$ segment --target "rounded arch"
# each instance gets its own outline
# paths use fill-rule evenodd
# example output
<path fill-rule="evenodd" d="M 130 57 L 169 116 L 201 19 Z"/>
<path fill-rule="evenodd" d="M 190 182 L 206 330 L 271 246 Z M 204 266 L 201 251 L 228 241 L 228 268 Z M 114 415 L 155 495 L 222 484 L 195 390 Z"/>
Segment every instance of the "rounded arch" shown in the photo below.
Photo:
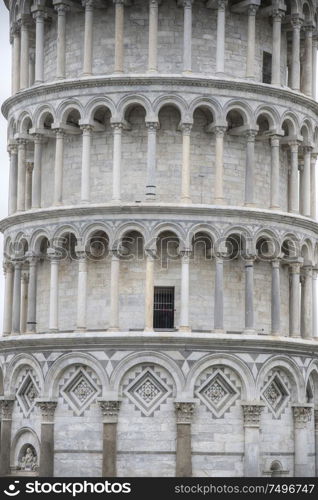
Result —
<path fill-rule="evenodd" d="M 116 247 L 121 244 L 122 240 L 124 239 L 127 234 L 133 232 L 140 233 L 143 239 L 145 245 L 149 240 L 149 233 L 147 229 L 143 224 L 136 222 L 130 223 L 132 222 L 127 222 L 119 226 L 114 234 L 114 239 L 113 237 L 112 245 Z"/>
<path fill-rule="evenodd" d="M 23 366 L 31 367 L 34 371 L 39 381 L 40 386 L 39 389 L 41 394 L 43 390 L 44 384 L 44 379 L 41 367 L 39 362 L 31 355 L 26 353 L 22 353 L 15 356 L 8 366 L 6 373 L 4 386 L 5 386 L 7 395 L 11 395 L 14 394 L 18 375 Z"/>
<path fill-rule="evenodd" d="M 176 386 L 176 397 L 181 395 L 183 390 L 185 381 L 182 372 L 174 360 L 162 353 L 150 351 L 145 351 L 141 353 L 134 353 L 123 358 L 114 370 L 110 378 L 110 386 L 112 391 L 118 396 L 119 394 L 121 382 L 126 373 L 132 368 L 137 365 L 144 364 L 155 364 L 164 368 L 170 375 Z"/>
<path fill-rule="evenodd" d="M 300 131 L 301 136 L 302 134 L 303 139 L 306 144 L 311 144 L 313 141 L 313 128 L 311 123 L 306 117 L 301 124 Z"/>
<path fill-rule="evenodd" d="M 284 131 L 284 135 L 287 136 L 292 136 L 299 135 L 300 127 L 298 117 L 293 113 L 289 111 L 285 111 L 281 119 L 281 124 L 280 128 Z"/>
<path fill-rule="evenodd" d="M 144 109 L 145 113 L 145 121 L 155 121 L 153 114 L 151 103 L 147 97 L 140 95 L 130 95 L 124 97 L 118 102 L 117 109 L 117 116 L 113 118 L 113 121 L 117 121 L 115 120 L 118 119 L 118 121 L 123 121 L 128 110 L 136 106 L 140 106 Z"/>
<path fill-rule="evenodd" d="M 11 117 L 8 122 L 7 135 L 8 141 L 13 140 L 15 136 L 17 133 L 17 123 L 15 117 Z"/>
<path fill-rule="evenodd" d="M 44 387 L 44 397 L 57 398 L 58 394 L 58 384 L 61 377 L 66 369 L 70 368 L 70 366 L 79 364 L 80 365 L 88 366 L 91 370 L 95 372 L 99 379 L 102 387 L 102 397 L 104 397 L 109 388 L 109 382 L 107 374 L 97 359 L 91 355 L 86 353 L 79 353 L 76 352 L 72 353 L 68 353 L 63 355 L 56 360 L 50 368 L 45 378 Z"/>
<path fill-rule="evenodd" d="M 106 97 L 96 97 L 90 100 L 86 105 L 83 112 L 83 118 L 86 122 L 90 122 L 94 117 L 95 112 L 100 108 L 104 108 L 108 110 L 110 112 L 112 119 L 116 114 L 116 110 L 114 102 L 109 98 L 105 96 Z"/>
<path fill-rule="evenodd" d="M 268 252 L 271 258 L 278 257 L 281 251 L 281 241 L 279 235 L 275 231 L 268 229 L 264 229 L 262 228 L 257 231 L 254 236 L 253 243 L 253 248 L 257 251 L 257 247 L 260 240 L 267 242 L 268 248 Z"/>
<path fill-rule="evenodd" d="M 113 241 L 113 229 L 110 225 L 103 221 L 99 221 L 101 222 L 95 222 L 87 224 L 82 230 L 81 233 L 82 244 L 85 246 L 89 241 L 93 234 L 100 231 L 106 233 L 109 242 Z"/>
<path fill-rule="evenodd" d="M 304 265 L 311 265 L 313 261 L 313 248 L 312 243 L 307 237 L 305 240 L 301 242 L 301 256 L 303 257 L 304 261 Z"/>
<path fill-rule="evenodd" d="M 284 254 L 288 257 L 299 257 L 300 255 L 300 241 L 297 235 L 296 235 L 292 233 L 285 233 L 281 238 L 282 243 L 281 245 L 281 249 L 283 253 Z"/>
<path fill-rule="evenodd" d="M 33 233 L 30 239 L 30 251 L 36 254 L 40 253 L 43 240 L 46 239 L 49 243 L 50 241 L 50 235 L 47 231 L 47 230 L 41 228 Z"/>
<path fill-rule="evenodd" d="M 162 108 L 167 106 L 171 106 L 175 108 L 179 111 L 182 123 L 192 123 L 192 117 L 189 111 L 188 105 L 186 101 L 182 97 L 175 95 L 164 95 L 166 96 L 161 96 L 156 99 L 153 104 L 154 113 L 158 121 L 159 117 L 159 114 Z"/>
<path fill-rule="evenodd" d="M 64 101 L 58 106 L 58 107 L 56 111 L 56 116 L 57 122 L 64 124 L 66 123 L 68 115 L 73 111 L 77 111 L 79 115 L 79 119 L 83 119 L 84 112 L 83 107 L 80 101 L 75 99 Z"/>
<path fill-rule="evenodd" d="M 154 227 L 151 232 L 151 240 L 155 242 L 156 242 L 159 237 L 160 237 L 161 233 L 167 232 L 175 234 L 175 235 L 179 240 L 179 242 L 185 246 L 188 240 L 186 231 L 182 227 L 180 224 L 171 222 L 161 222 Z"/>
<path fill-rule="evenodd" d="M 72 234 L 76 239 L 78 242 L 81 238 L 79 228 L 75 225 L 70 224 L 66 224 L 58 228 L 52 236 L 53 243 L 54 242 L 59 242 L 64 236 L 68 234 Z"/>
<path fill-rule="evenodd" d="M 224 353 L 220 354 L 208 354 L 195 363 L 189 372 L 186 379 L 185 392 L 188 397 L 192 398 L 194 394 L 194 389 L 197 379 L 204 370 L 214 366 L 227 366 L 237 373 L 242 383 L 242 391 L 243 389 L 242 399 L 249 401 L 252 401 L 256 399 L 255 386 L 255 382 L 252 373 L 245 363 L 235 356 L 233 355 Z"/>
<path fill-rule="evenodd" d="M 318 360 L 312 360 L 309 365 L 306 371 L 305 380 L 305 387 L 307 388 L 308 382 L 309 384 L 311 380 L 312 381 L 313 389 L 313 401 L 316 406 L 318 403 Z"/>
<path fill-rule="evenodd" d="M 213 123 L 217 123 L 221 121 L 222 117 L 222 109 L 219 102 L 215 99 L 198 97 L 199 98 L 194 99 L 190 104 L 188 112 L 192 122 L 193 118 L 193 117 L 196 110 L 200 108 L 205 108 L 211 112 L 213 119 Z"/>
<path fill-rule="evenodd" d="M 10 456 L 10 463 L 11 467 L 18 465 L 20 452 L 29 445 L 33 446 L 37 455 L 38 462 L 40 455 L 40 440 L 37 434 L 34 429 L 25 426 L 19 429 L 14 436 L 12 440 Z"/>
<path fill-rule="evenodd" d="M 56 117 L 54 108 L 50 104 L 46 104 L 46 105 L 38 107 L 35 111 L 34 114 L 33 123 L 34 121 L 34 126 L 41 129 L 46 128 L 46 121 L 49 116 L 51 117 L 50 122 L 52 121 L 52 123 L 56 121 Z"/>
<path fill-rule="evenodd" d="M 211 240 L 213 247 L 220 238 L 219 234 L 215 228 L 209 224 L 205 223 L 197 223 L 197 224 L 191 227 L 187 235 L 187 241 L 191 246 L 191 242 L 192 242 L 194 237 L 199 233 L 204 233 L 208 235 L 211 239 Z"/>
<path fill-rule="evenodd" d="M 268 122 L 270 131 L 278 130 L 280 126 L 280 116 L 277 110 L 273 107 L 266 106 L 260 105 L 255 112 L 255 120 L 257 124 L 261 118 L 264 117 Z"/>
<path fill-rule="evenodd" d="M 257 396 L 260 397 L 261 391 L 264 385 L 265 378 L 270 371 L 274 369 L 280 369 L 284 371 L 290 379 L 294 386 L 293 402 L 298 403 L 305 402 L 305 386 L 303 376 L 300 369 L 297 365 L 290 357 L 277 355 L 272 357 L 263 364 L 259 372 L 257 377 L 256 384 Z"/>
<path fill-rule="evenodd" d="M 19 134 L 28 134 L 30 129 L 32 128 L 32 117 L 30 112 L 26 111 L 25 111 L 18 117 L 17 124 L 17 129 Z"/>
<path fill-rule="evenodd" d="M 247 125 L 254 129 L 256 128 L 256 124 L 253 112 L 250 106 L 245 102 L 236 100 L 232 100 L 227 102 L 223 110 L 223 115 L 225 123 L 230 112 L 237 112 L 241 116 L 244 125 Z"/>

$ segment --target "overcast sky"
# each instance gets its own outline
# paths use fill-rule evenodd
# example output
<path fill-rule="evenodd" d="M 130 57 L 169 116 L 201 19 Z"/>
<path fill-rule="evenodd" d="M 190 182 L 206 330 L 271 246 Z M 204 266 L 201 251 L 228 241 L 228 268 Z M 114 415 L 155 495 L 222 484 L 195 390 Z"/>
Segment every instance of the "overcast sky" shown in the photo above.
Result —
<path fill-rule="evenodd" d="M 11 49 L 9 39 L 9 14 L 3 0 L 0 0 L 0 55 L 1 65 L 0 88 L 0 104 L 11 95 Z M 7 215 L 8 178 L 9 166 L 9 159 L 6 146 L 7 128 L 7 123 L 1 113 L 0 122 L 0 154 L 1 162 L 0 205 L 0 217 L 1 219 Z M 1 261 L 0 278 L 0 330 L 2 333 L 3 302 L 4 286 L 2 267 L 2 248 L 3 238 L 1 233 L 0 238 L 0 256 Z"/>

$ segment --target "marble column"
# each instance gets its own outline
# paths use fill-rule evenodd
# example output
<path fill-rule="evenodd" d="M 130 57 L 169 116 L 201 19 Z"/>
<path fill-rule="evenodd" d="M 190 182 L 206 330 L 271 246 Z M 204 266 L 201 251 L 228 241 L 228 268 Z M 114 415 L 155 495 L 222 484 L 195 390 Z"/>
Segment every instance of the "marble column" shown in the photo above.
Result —
<path fill-rule="evenodd" d="M 21 283 L 22 261 L 14 261 L 14 274 L 13 291 L 12 314 L 12 334 L 20 334 L 20 320 L 21 298 Z"/>
<path fill-rule="evenodd" d="M 278 136 L 273 136 L 270 138 L 271 150 L 271 205 L 270 209 L 276 210 L 280 209 L 280 203 L 279 199 L 280 195 L 280 142 Z"/>
<path fill-rule="evenodd" d="M 224 278 L 223 259 L 221 255 L 216 255 L 215 260 L 215 281 L 214 304 L 214 330 L 216 331 L 223 332 L 224 328 Z"/>
<path fill-rule="evenodd" d="M 298 158 L 298 143 L 296 142 L 289 143 L 291 155 L 290 178 L 289 202 L 289 211 L 292 213 L 299 213 L 299 181 Z"/>
<path fill-rule="evenodd" d="M 146 265 L 145 300 L 145 326 L 144 330 L 147 332 L 153 331 L 153 326 L 154 304 L 154 274 L 155 256 L 154 252 L 150 250 L 145 250 L 146 258 Z"/>
<path fill-rule="evenodd" d="M 312 46 L 313 38 L 312 40 L 313 32 L 313 26 L 305 26 L 305 43 L 304 66 L 304 72 L 302 92 L 311 98 L 312 94 L 312 82 L 313 78 L 312 73 L 312 53 L 313 51 Z"/>
<path fill-rule="evenodd" d="M 314 423 L 315 441 L 315 476 L 318 477 L 318 409 L 315 409 L 314 412 Z"/>
<path fill-rule="evenodd" d="M 158 8 L 159 0 L 149 0 L 149 32 L 148 55 L 148 73 L 155 73 L 158 71 L 157 62 L 158 38 Z"/>
<path fill-rule="evenodd" d="M 311 216 L 315 221 L 317 218 L 317 196 L 316 189 L 317 191 L 316 182 L 316 170 L 317 154 L 311 154 L 310 173 L 310 187 L 311 191 L 310 195 L 311 205 Z"/>
<path fill-rule="evenodd" d="M 81 203 L 89 203 L 90 199 L 90 180 L 91 146 L 93 126 L 89 125 L 81 125 L 82 133 L 82 160 L 81 183 Z"/>
<path fill-rule="evenodd" d="M 12 70 L 12 95 L 16 94 L 20 88 L 20 70 L 21 48 L 20 29 L 18 23 L 15 23 L 12 28 L 13 42 L 13 46 L 12 51 L 13 49 Z"/>
<path fill-rule="evenodd" d="M 224 204 L 224 160 L 224 135 L 226 131 L 226 127 L 220 126 L 216 126 L 214 130 L 215 132 L 215 187 L 214 200 L 215 204 Z"/>
<path fill-rule="evenodd" d="M 291 88 L 296 91 L 300 92 L 300 33 L 302 22 L 298 15 L 291 15 L 291 22 L 293 30 L 292 33 L 292 58 L 291 79 Z"/>
<path fill-rule="evenodd" d="M 64 140 L 65 132 L 61 129 L 55 129 L 56 141 L 55 157 L 54 174 L 54 205 L 57 206 L 62 204 L 63 180 L 63 173 L 64 167 L 63 169 L 64 159 Z"/>
<path fill-rule="evenodd" d="M 26 149 L 27 141 L 23 139 L 17 139 L 18 147 L 18 171 L 17 178 L 18 176 L 17 185 L 17 211 L 25 211 L 25 194 L 26 172 Z"/>
<path fill-rule="evenodd" d="M 32 184 L 33 170 L 34 166 L 33 162 L 26 162 L 26 180 L 25 201 L 25 210 L 30 210 L 32 205 Z"/>
<path fill-rule="evenodd" d="M 317 57 L 318 41 L 317 34 L 314 35 L 312 42 L 312 98 L 317 101 Z"/>
<path fill-rule="evenodd" d="M 192 6 L 193 0 L 182 0 L 182 4 L 184 9 L 184 24 L 183 47 L 183 73 L 191 73 L 192 69 Z"/>
<path fill-rule="evenodd" d="M 35 51 L 32 47 L 32 49 L 29 49 L 29 82 L 28 86 L 30 87 L 34 84 L 35 78 Z"/>
<path fill-rule="evenodd" d="M 281 85 L 281 27 L 282 19 L 284 14 L 281 10 L 274 8 L 272 14 L 272 23 L 273 27 L 272 36 L 272 79 L 271 81 L 272 85 Z"/>
<path fill-rule="evenodd" d="M 3 266 L 4 270 L 5 283 L 4 300 L 4 305 L 3 328 L 3 336 L 7 336 L 11 334 L 12 328 L 12 312 L 13 290 L 13 284 L 14 270 L 13 266 L 11 262 L 6 261 Z"/>
<path fill-rule="evenodd" d="M 57 405 L 57 401 L 49 400 L 44 400 L 42 401 L 37 401 L 36 405 L 40 408 L 42 417 L 41 426 L 40 455 L 39 477 L 54 477 L 54 415 Z"/>
<path fill-rule="evenodd" d="M 10 464 L 11 444 L 12 422 L 12 416 L 14 404 L 15 400 L 13 396 L 12 397 L 2 396 L 0 399 L 1 421 L 1 436 L 0 459 L 0 476 L 8 476 L 10 473 Z"/>
<path fill-rule="evenodd" d="M 27 320 L 27 329 L 26 329 L 28 333 L 36 333 L 36 323 L 37 325 L 36 316 L 37 290 L 37 270 L 38 258 L 33 255 L 28 258 L 29 264 L 29 280 L 28 297 Z"/>
<path fill-rule="evenodd" d="M 303 266 L 303 276 L 304 280 L 302 288 L 302 302 L 303 306 L 301 314 L 302 314 L 303 329 L 302 330 L 302 337 L 305 339 L 312 339 L 312 267 L 307 265 Z"/>
<path fill-rule="evenodd" d="M 190 190 L 191 166 L 191 152 L 190 148 L 191 142 L 191 132 L 192 124 L 186 123 L 181 125 L 182 133 L 183 146 L 182 147 L 182 177 L 181 184 L 182 182 L 181 191 L 181 202 L 187 204 L 191 203 Z"/>
<path fill-rule="evenodd" d="M 176 450 L 176 477 L 192 477 L 192 458 L 191 435 L 191 424 L 194 412 L 195 404 L 194 402 L 175 402 L 176 422 L 177 429 Z"/>
<path fill-rule="evenodd" d="M 303 150 L 304 154 L 304 162 L 302 178 L 302 194 L 301 192 L 302 201 L 303 215 L 307 217 L 311 217 L 311 159 L 311 154 L 312 148 L 304 146 Z"/>
<path fill-rule="evenodd" d="M 259 6 L 251 4 L 247 8 L 248 19 L 247 40 L 247 58 L 246 73 L 246 77 L 251 79 L 255 79 L 255 44 L 256 46 L 255 37 L 256 14 Z"/>
<path fill-rule="evenodd" d="M 190 251 L 181 251 L 181 291 L 180 312 L 180 316 L 179 331 L 190 332 L 191 330 L 189 323 L 189 283 Z"/>
<path fill-rule="evenodd" d="M 111 331 L 119 331 L 119 288 L 120 266 L 120 259 L 117 251 L 113 251 L 111 263 L 110 291 L 111 296 L 110 297 L 110 324 L 108 330 Z"/>
<path fill-rule="evenodd" d="M 44 24 L 46 13 L 42 10 L 36 10 L 33 14 L 35 21 L 36 25 L 35 46 L 35 83 L 43 83 L 44 79 Z"/>
<path fill-rule="evenodd" d="M 84 250 L 77 253 L 78 257 L 78 284 L 77 307 L 77 331 L 85 331 L 87 327 L 87 287 L 88 267 L 87 256 Z"/>
<path fill-rule="evenodd" d="M 93 31 L 94 9 L 94 0 L 82 0 L 82 4 L 85 8 L 85 16 L 84 39 L 84 44 L 83 67 L 83 76 L 90 76 L 92 73 L 92 68 L 93 46 Z"/>
<path fill-rule="evenodd" d="M 49 312 L 49 328 L 50 332 L 57 332 L 59 329 L 58 325 L 59 323 L 58 313 L 59 305 L 59 256 L 55 253 L 54 249 L 48 249 L 48 256 L 50 260 L 50 289 Z"/>
<path fill-rule="evenodd" d="M 16 212 L 17 208 L 17 194 L 18 172 L 18 149 L 16 144 L 9 144 L 8 150 L 10 157 L 10 162 L 9 185 L 9 189 L 8 210 L 8 214 L 10 215 Z"/>
<path fill-rule="evenodd" d="M 318 339 L 318 291 L 317 287 L 318 283 L 318 268 L 313 268 L 312 275 L 312 335 L 314 339 Z"/>
<path fill-rule="evenodd" d="M 248 333 L 255 333 L 254 305 L 254 257 L 247 256 L 245 259 L 245 331 Z"/>
<path fill-rule="evenodd" d="M 114 73 L 124 73 L 124 0 L 113 0 L 115 5 L 115 64 Z"/>
<path fill-rule="evenodd" d="M 311 405 L 293 405 L 294 429 L 294 477 L 309 477 L 308 462 L 308 448 L 307 423 L 311 420 L 312 410 Z"/>
<path fill-rule="evenodd" d="M 116 202 L 120 202 L 121 198 L 121 168 L 122 146 L 122 137 L 123 123 L 112 123 L 111 126 L 113 130 L 113 176 L 112 201 Z"/>
<path fill-rule="evenodd" d="M 289 265 L 290 275 L 290 290 L 289 313 L 289 330 L 290 337 L 300 337 L 300 263 L 293 263 Z"/>
<path fill-rule="evenodd" d="M 34 163 L 32 181 L 32 209 L 36 209 L 41 207 L 41 195 L 42 173 L 42 154 L 43 136 L 39 134 L 34 134 Z"/>
<path fill-rule="evenodd" d="M 118 400 L 105 400 L 99 399 L 98 403 L 102 413 L 103 419 L 103 450 L 102 473 L 102 477 L 117 477 L 117 428 L 118 418 L 121 402 Z"/>
<path fill-rule="evenodd" d="M 278 258 L 272 261 L 272 275 L 271 298 L 271 331 L 272 335 L 277 336 L 281 335 L 281 302 L 280 279 L 280 262 Z"/>
<path fill-rule="evenodd" d="M 62 2 L 54 6 L 57 12 L 57 56 L 56 63 L 57 61 L 56 74 L 56 79 L 65 79 L 66 59 L 66 14 L 69 9 L 67 5 Z"/>
<path fill-rule="evenodd" d="M 146 122 L 146 126 L 148 131 L 148 141 L 147 162 L 146 201 L 152 201 L 156 199 L 156 166 L 157 160 L 156 155 L 157 133 L 159 126 L 158 122 Z"/>
<path fill-rule="evenodd" d="M 246 161 L 245 184 L 245 206 L 254 206 L 255 202 L 254 197 L 255 175 L 255 141 L 256 131 L 251 130 L 247 132 L 246 137 L 247 142 L 246 145 Z"/>
<path fill-rule="evenodd" d="M 22 18 L 20 23 L 21 27 L 21 39 L 20 62 L 20 90 L 27 88 L 29 85 L 29 24 L 27 19 Z"/>
<path fill-rule="evenodd" d="M 217 0 L 217 36 L 216 59 L 216 74 L 219 74 L 219 76 L 223 76 L 225 69 L 225 13 L 227 2 L 227 0 Z"/>
<path fill-rule="evenodd" d="M 27 313 L 28 295 L 29 275 L 27 271 L 23 269 L 21 276 L 21 299 L 20 320 L 20 333 L 22 334 L 26 333 L 27 321 Z"/>
<path fill-rule="evenodd" d="M 243 402 L 242 405 L 244 421 L 244 477 L 256 477 L 260 476 L 260 466 L 259 462 L 260 456 L 260 420 L 261 414 L 264 408 L 264 404 L 257 402 Z"/>

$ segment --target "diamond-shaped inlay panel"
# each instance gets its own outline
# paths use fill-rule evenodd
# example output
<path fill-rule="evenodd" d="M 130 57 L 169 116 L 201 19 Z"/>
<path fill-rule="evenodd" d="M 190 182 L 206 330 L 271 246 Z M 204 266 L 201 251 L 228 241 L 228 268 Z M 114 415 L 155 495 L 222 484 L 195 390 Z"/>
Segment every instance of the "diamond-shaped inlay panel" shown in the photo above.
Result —
<path fill-rule="evenodd" d="M 99 389 L 95 383 L 89 375 L 80 368 L 73 376 L 65 385 L 61 390 L 61 393 L 66 401 L 73 410 L 77 415 L 81 415 L 88 407 L 96 396 L 98 395 Z"/>
<path fill-rule="evenodd" d="M 156 374 L 149 368 L 144 371 L 126 387 L 124 392 L 131 402 L 137 406 L 144 415 L 150 416 L 159 406 L 171 394 L 171 390 L 163 380 L 158 378 Z"/>
<path fill-rule="evenodd" d="M 22 381 L 17 391 L 17 398 L 24 415 L 28 417 L 35 405 L 35 401 L 39 394 L 39 390 L 35 381 L 31 373 L 28 373 Z"/>
<path fill-rule="evenodd" d="M 239 395 L 239 391 L 225 374 L 218 370 L 212 374 L 196 392 L 196 394 L 209 410 L 217 417 L 221 417 L 225 412 L 235 401 Z"/>
<path fill-rule="evenodd" d="M 288 403 L 290 398 L 290 394 L 286 386 L 281 378 L 278 374 L 274 374 L 268 382 L 264 388 L 262 394 L 262 398 L 267 404 L 267 405 L 274 415 L 274 416 L 278 418 Z"/>

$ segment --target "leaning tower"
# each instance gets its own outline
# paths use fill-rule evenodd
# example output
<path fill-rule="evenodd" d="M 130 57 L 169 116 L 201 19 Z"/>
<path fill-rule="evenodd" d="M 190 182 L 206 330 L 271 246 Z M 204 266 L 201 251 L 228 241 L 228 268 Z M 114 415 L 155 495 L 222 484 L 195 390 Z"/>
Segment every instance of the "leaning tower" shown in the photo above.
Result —
<path fill-rule="evenodd" d="M 10 174 L 8 215 L 0 224 L 4 237 L 5 298 L 3 335 L 0 340 L 1 441 L 0 468 L 1 475 L 82 476 L 310 476 L 318 475 L 318 415 L 317 302 L 318 238 L 315 167 L 318 150 L 318 105 L 316 100 L 317 0 L 33 0 L 4 0 L 10 12 L 10 38 L 12 49 L 12 96 L 5 101 L 1 110 L 7 119 Z"/>

